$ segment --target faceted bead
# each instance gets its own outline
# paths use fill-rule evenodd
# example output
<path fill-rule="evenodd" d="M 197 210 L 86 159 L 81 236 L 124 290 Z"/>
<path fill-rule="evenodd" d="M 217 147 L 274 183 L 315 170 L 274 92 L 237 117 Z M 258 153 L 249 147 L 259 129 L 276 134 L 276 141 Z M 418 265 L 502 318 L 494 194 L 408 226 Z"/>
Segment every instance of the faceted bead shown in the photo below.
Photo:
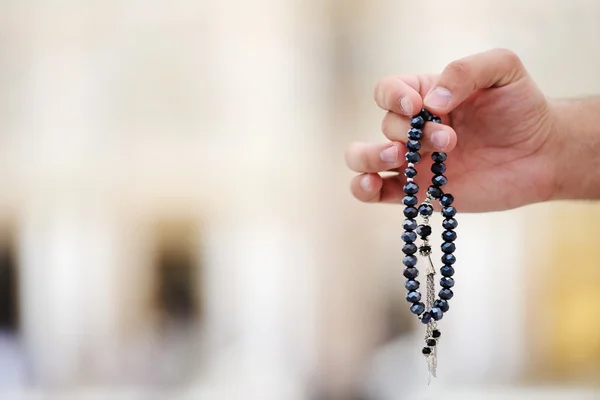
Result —
<path fill-rule="evenodd" d="M 432 316 L 430 312 L 424 312 L 422 316 L 421 321 L 424 324 L 429 324 L 427 323 L 431 322 Z"/>
<path fill-rule="evenodd" d="M 428 191 L 429 194 L 434 198 L 440 198 L 443 194 L 442 190 L 438 187 L 434 186 L 429 186 Z"/>
<path fill-rule="evenodd" d="M 417 239 L 417 235 L 415 232 L 411 231 L 407 232 L 402 233 L 401 237 L 403 241 L 407 243 L 411 243 L 413 242 Z"/>
<path fill-rule="evenodd" d="M 451 218 L 449 219 L 445 219 L 442 223 L 443 228 L 448 230 L 452 230 L 455 229 L 458 225 L 457 220 Z"/>
<path fill-rule="evenodd" d="M 457 236 L 456 232 L 455 232 L 451 230 L 447 230 L 442 233 L 442 239 L 445 241 L 451 242 L 455 240 L 456 240 Z"/>
<path fill-rule="evenodd" d="M 448 207 L 444 207 L 441 212 L 443 216 L 447 218 L 451 218 L 455 216 L 456 214 L 456 209 L 452 206 L 446 206 Z"/>
<path fill-rule="evenodd" d="M 417 222 L 413 219 L 406 219 L 405 221 L 404 219 L 403 226 L 404 230 L 408 231 L 412 231 L 416 229 L 417 227 Z"/>
<path fill-rule="evenodd" d="M 442 252 L 449 254 L 454 252 L 456 248 L 455 244 L 452 242 L 444 242 L 441 246 L 441 247 Z"/>
<path fill-rule="evenodd" d="M 403 264 L 407 267 L 414 267 L 417 263 L 417 257 L 413 255 L 407 255 L 403 257 Z"/>
<path fill-rule="evenodd" d="M 411 312 L 416 315 L 421 315 L 425 310 L 425 305 L 422 303 L 416 303 L 411 306 L 410 309 Z"/>
<path fill-rule="evenodd" d="M 408 140 L 406 144 L 407 149 L 411 151 L 415 151 L 415 152 L 421 149 L 421 143 L 417 140 Z"/>
<path fill-rule="evenodd" d="M 430 120 L 433 116 L 429 111 L 424 108 L 423 107 L 418 115 L 422 117 L 423 119 L 427 121 Z"/>
<path fill-rule="evenodd" d="M 421 238 L 425 238 L 431 235 L 432 231 L 432 229 L 430 226 L 426 225 L 419 225 L 416 230 L 416 232 Z"/>
<path fill-rule="evenodd" d="M 413 267 L 410 268 L 407 268 L 405 269 L 403 274 L 405 278 L 410 279 L 416 279 L 419 273 L 417 269 Z"/>
<path fill-rule="evenodd" d="M 437 163 L 443 163 L 447 158 L 447 157 L 446 153 L 440 152 L 433 152 L 432 155 L 432 160 Z"/>
<path fill-rule="evenodd" d="M 421 295 L 419 292 L 415 291 L 412 291 L 407 294 L 406 299 L 409 302 L 414 303 L 418 303 L 421 299 Z"/>
<path fill-rule="evenodd" d="M 414 116 L 410 121 L 411 128 L 412 127 L 417 129 L 421 129 L 423 128 L 425 124 L 425 120 L 423 117 L 419 116 Z"/>
<path fill-rule="evenodd" d="M 451 265 L 455 263 L 456 261 L 456 257 L 452 254 L 445 254 L 441 257 L 442 263 L 444 263 L 446 265 Z"/>
<path fill-rule="evenodd" d="M 436 175 L 440 175 L 444 173 L 446 171 L 446 167 L 445 164 L 441 163 L 433 163 L 431 167 L 431 172 L 432 172 Z"/>
<path fill-rule="evenodd" d="M 434 339 L 427 339 L 426 342 L 427 346 L 431 347 L 435 347 L 437 345 L 437 341 Z"/>
<path fill-rule="evenodd" d="M 414 291 L 420 288 L 420 284 L 418 281 L 414 280 L 408 280 L 405 285 L 405 288 L 409 291 Z"/>
<path fill-rule="evenodd" d="M 445 289 L 441 289 L 439 293 L 439 297 L 444 300 L 451 300 L 454 295 L 451 289 L 447 289 L 443 288 Z"/>
<path fill-rule="evenodd" d="M 434 307 L 436 307 L 442 310 L 444 313 L 448 311 L 450 307 L 449 308 L 449 303 L 445 300 L 436 299 L 434 303 Z M 435 335 L 435 330 L 434 333 L 433 337 L 437 337 Z"/>
<path fill-rule="evenodd" d="M 417 193 L 419 189 L 419 186 L 414 182 L 408 182 L 404 185 L 403 189 L 406 194 L 413 195 Z"/>
<path fill-rule="evenodd" d="M 418 216 L 418 210 L 414 207 L 406 207 L 404 211 L 404 214 L 407 218 L 412 219 Z"/>
<path fill-rule="evenodd" d="M 437 339 L 437 338 L 441 337 L 441 332 L 439 330 L 435 329 L 432 333 L 432 337 Z"/>
<path fill-rule="evenodd" d="M 453 267 L 451 266 L 446 266 L 448 265 L 441 267 L 440 272 L 441 274 L 446 277 L 450 277 L 454 275 L 455 271 Z"/>
<path fill-rule="evenodd" d="M 431 216 L 433 213 L 433 208 L 431 205 L 427 204 L 422 204 L 418 209 L 420 215 L 425 216 Z"/>
<path fill-rule="evenodd" d="M 443 277 L 442 279 L 441 277 L 440 283 L 441 287 L 449 289 L 453 287 L 455 284 L 455 282 L 453 278 L 447 277 Z"/>
<path fill-rule="evenodd" d="M 431 120 L 431 122 L 438 123 L 438 124 L 442 122 L 441 118 L 437 117 L 432 117 Z"/>
<path fill-rule="evenodd" d="M 402 200 L 402 203 L 407 206 L 414 206 L 418 203 L 418 199 L 416 196 L 408 195 L 406 196 L 404 196 Z"/>
<path fill-rule="evenodd" d="M 447 178 L 443 175 L 437 175 L 432 178 L 432 182 L 434 186 L 443 186 L 447 184 Z"/>
<path fill-rule="evenodd" d="M 408 138 L 411 140 L 421 140 L 423 136 L 423 133 L 421 129 L 420 129 L 413 128 L 408 131 Z"/>
<path fill-rule="evenodd" d="M 425 355 L 430 355 L 432 351 L 431 348 L 427 347 L 425 347 L 422 349 L 422 353 Z"/>
<path fill-rule="evenodd" d="M 403 253 L 407 255 L 412 255 L 416 253 L 418 248 L 417 247 L 414 243 L 408 243 L 404 245 L 402 249 Z"/>
<path fill-rule="evenodd" d="M 454 198 L 452 194 L 446 193 L 441 197 L 440 202 L 443 206 L 449 206 L 454 202 Z"/>
<path fill-rule="evenodd" d="M 410 178 L 414 178 L 417 174 L 417 170 L 415 168 L 411 167 L 407 167 L 404 172 L 406 177 Z"/>
<path fill-rule="evenodd" d="M 431 312 L 433 319 L 437 321 L 441 320 L 443 317 L 443 312 L 440 308 L 434 307 L 433 307 L 430 312 Z"/>
<path fill-rule="evenodd" d="M 405 154 L 406 161 L 412 163 L 418 163 L 421 158 L 420 154 L 418 152 L 412 151 L 410 151 Z"/>

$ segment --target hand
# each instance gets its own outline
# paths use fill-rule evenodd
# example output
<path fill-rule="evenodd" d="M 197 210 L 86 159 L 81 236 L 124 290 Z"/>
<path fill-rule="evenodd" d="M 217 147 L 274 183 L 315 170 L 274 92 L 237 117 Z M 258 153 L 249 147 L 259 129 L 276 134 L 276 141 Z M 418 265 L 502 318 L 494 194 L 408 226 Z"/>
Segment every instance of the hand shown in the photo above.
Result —
<path fill-rule="evenodd" d="M 365 202 L 397 203 L 402 199 L 405 180 L 403 173 L 404 155 L 410 116 L 418 113 L 423 106 L 442 118 L 442 124 L 427 123 L 422 141 L 421 160 L 417 165 L 418 174 L 414 181 L 420 186 L 419 195 L 423 200 L 433 175 L 430 171 L 432 150 L 448 152 L 446 176 L 449 182 L 442 190 L 454 195 L 458 211 L 479 212 L 504 210 L 550 199 L 555 192 L 559 133 L 553 108 L 528 74 L 518 57 L 508 50 L 496 49 L 467 57 L 450 63 L 440 75 L 422 75 L 385 78 L 378 83 L 374 94 L 377 105 L 387 111 L 382 124 L 382 131 L 391 142 L 379 144 L 354 143 L 347 149 L 346 160 L 349 168 L 359 173 L 351 182 L 351 191 L 356 198 Z M 400 172 L 392 176 L 381 177 L 379 173 L 387 171 Z"/>

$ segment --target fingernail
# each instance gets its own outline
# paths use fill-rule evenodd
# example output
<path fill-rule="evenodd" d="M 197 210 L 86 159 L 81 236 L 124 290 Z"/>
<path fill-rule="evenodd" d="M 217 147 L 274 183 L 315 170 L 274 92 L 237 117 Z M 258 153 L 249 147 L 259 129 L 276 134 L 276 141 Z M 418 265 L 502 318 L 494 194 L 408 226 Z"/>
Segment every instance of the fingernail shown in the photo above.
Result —
<path fill-rule="evenodd" d="M 380 157 L 383 162 L 388 163 L 397 163 L 398 159 L 398 149 L 394 146 L 392 146 L 385 149 L 380 153 Z"/>
<path fill-rule="evenodd" d="M 367 192 L 370 191 L 371 183 L 371 179 L 369 175 L 365 175 L 361 180 L 360 184 L 363 190 Z"/>
<path fill-rule="evenodd" d="M 403 112 L 408 115 L 412 115 L 413 110 L 413 106 L 411 101 L 410 100 L 407 96 L 400 98 L 400 107 Z"/>
<path fill-rule="evenodd" d="M 438 87 L 425 97 L 424 101 L 425 105 L 429 107 L 436 108 L 443 108 L 448 106 L 450 102 L 451 98 L 451 94 L 449 90 L 443 87 Z"/>
<path fill-rule="evenodd" d="M 450 141 L 450 139 L 449 134 L 445 131 L 436 131 L 432 133 L 430 141 L 435 148 L 439 150 L 445 150 L 448 145 Z"/>

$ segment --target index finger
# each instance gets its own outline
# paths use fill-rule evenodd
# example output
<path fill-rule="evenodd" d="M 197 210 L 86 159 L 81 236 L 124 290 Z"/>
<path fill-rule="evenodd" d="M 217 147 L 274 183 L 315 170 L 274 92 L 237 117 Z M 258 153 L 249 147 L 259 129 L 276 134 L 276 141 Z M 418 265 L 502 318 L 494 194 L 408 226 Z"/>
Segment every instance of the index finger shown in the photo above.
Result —
<path fill-rule="evenodd" d="M 423 97 L 431 88 L 436 77 L 432 75 L 408 75 L 404 76 L 389 76 L 382 79 L 377 83 L 374 92 L 374 99 L 378 106 L 384 110 L 389 111 L 406 116 L 412 116 L 418 113 L 421 109 L 423 105 Z"/>

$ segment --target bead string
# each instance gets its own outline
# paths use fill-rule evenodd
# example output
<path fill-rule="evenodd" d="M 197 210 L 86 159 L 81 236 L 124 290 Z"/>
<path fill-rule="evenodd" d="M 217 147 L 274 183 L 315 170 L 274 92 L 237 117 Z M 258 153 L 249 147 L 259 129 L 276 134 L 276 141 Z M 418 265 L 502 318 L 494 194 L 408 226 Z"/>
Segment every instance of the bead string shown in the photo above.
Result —
<path fill-rule="evenodd" d="M 405 195 L 402 201 L 405 206 L 404 213 L 406 218 L 403 224 L 404 232 L 401 237 L 405 243 L 402 249 L 404 254 L 403 263 L 405 265 L 404 276 L 408 279 L 404 287 L 408 290 L 407 299 L 411 304 L 410 311 L 418 317 L 422 323 L 427 325 L 425 341 L 426 346 L 422 350 L 428 361 L 430 376 L 436 377 L 437 361 L 437 346 L 441 333 L 436 324 L 449 309 L 448 301 L 453 297 L 454 275 L 453 264 L 457 261 L 454 255 L 456 235 L 455 229 L 458 225 L 455 218 L 456 210 L 452 205 L 454 198 L 451 194 L 442 192 L 442 188 L 448 181 L 444 175 L 446 168 L 444 162 L 448 158 L 445 152 L 433 152 L 431 170 L 434 174 L 423 203 L 419 205 L 417 195 L 420 187 L 413 181 L 417 173 L 415 166 L 421 159 L 420 152 L 425 122 L 441 123 L 441 119 L 422 108 L 420 113 L 410 120 L 411 128 L 408 132 L 408 140 L 406 144 L 408 151 L 405 155 L 408 165 L 404 172 L 407 181 L 403 188 Z M 434 211 L 430 202 L 436 198 L 442 206 L 441 213 L 444 218 L 441 249 L 443 253 L 441 260 L 443 264 L 440 270 L 442 277 L 440 281 L 441 289 L 436 300 L 435 291 L 435 269 L 431 260 L 431 247 L 428 240 L 432 232 L 429 220 Z M 426 293 L 425 304 L 421 301 L 422 297 L 419 291 L 420 284 L 417 278 L 420 272 L 417 268 L 417 250 L 422 257 L 428 259 L 429 265 L 426 276 Z M 415 218 L 420 215 L 424 221 L 418 225 Z M 415 245 L 418 235 L 422 241 L 421 246 Z"/>

